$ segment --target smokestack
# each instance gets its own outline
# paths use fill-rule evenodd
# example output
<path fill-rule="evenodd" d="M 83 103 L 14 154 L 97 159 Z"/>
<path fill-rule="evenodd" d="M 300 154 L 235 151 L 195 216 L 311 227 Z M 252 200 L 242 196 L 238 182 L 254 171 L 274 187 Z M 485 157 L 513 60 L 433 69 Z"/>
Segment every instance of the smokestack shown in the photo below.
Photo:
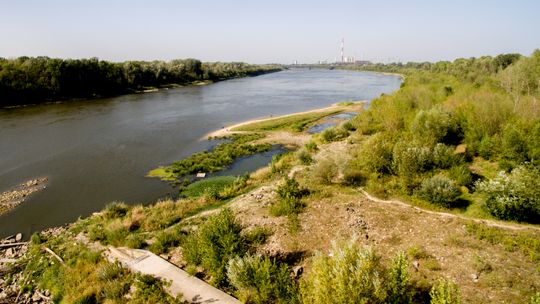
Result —
<path fill-rule="evenodd" d="M 341 61 L 343 64 L 344 60 L 344 38 L 342 38 L 341 45 Z"/>

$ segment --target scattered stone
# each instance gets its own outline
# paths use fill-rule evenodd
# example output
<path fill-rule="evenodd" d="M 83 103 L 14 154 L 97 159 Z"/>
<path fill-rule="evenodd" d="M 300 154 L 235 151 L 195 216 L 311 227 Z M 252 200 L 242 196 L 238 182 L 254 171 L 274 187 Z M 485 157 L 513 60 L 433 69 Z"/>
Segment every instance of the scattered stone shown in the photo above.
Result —
<path fill-rule="evenodd" d="M 414 271 L 418 271 L 419 269 L 419 261 L 415 260 L 412 264 L 414 269 L 416 270 Z"/>
<path fill-rule="evenodd" d="M 471 273 L 471 278 L 475 283 L 478 282 L 479 277 L 478 274 L 474 273 L 472 275 Z"/>
<path fill-rule="evenodd" d="M 23 237 L 22 233 L 17 233 L 15 237 L 15 241 L 18 242 L 20 242 L 22 239 L 22 235 Z"/>

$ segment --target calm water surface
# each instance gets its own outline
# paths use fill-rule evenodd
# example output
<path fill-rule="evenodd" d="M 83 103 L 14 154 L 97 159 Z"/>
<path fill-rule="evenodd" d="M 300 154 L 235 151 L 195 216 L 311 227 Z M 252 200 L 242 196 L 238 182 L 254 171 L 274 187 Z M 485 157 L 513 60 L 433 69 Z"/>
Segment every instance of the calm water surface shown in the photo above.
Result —
<path fill-rule="evenodd" d="M 148 203 L 175 193 L 174 189 L 159 180 L 144 177 L 147 171 L 160 165 L 164 165 L 210 146 L 210 142 L 200 139 L 204 134 L 230 124 L 254 118 L 278 115 L 324 107 L 339 101 L 371 99 L 397 89 L 401 83 L 398 77 L 364 72 L 295 69 L 251 78 L 236 79 L 205 86 L 179 88 L 144 94 L 136 94 L 90 101 L 36 106 L 14 109 L 0 110 L 0 192 L 39 175 L 50 177 L 46 190 L 35 194 L 25 203 L 0 218 L 0 237 L 17 232 L 28 234 L 33 231 L 66 223 L 99 210 L 111 201 L 124 201 L 130 204 Z"/>

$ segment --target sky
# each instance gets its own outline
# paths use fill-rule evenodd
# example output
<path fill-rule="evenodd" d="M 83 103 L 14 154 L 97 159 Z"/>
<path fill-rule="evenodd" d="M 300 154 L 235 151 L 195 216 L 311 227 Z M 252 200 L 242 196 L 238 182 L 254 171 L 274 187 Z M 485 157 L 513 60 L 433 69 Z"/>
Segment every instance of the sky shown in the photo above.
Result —
<path fill-rule="evenodd" d="M 104 60 L 118 61 L 133 60 L 169 60 L 177 58 L 195 58 L 205 61 L 240 61 L 252 63 L 312 63 L 322 60 L 335 61 L 340 55 L 340 45 L 343 38 L 345 56 L 377 62 L 437 61 L 509 53 L 530 54 L 540 46 L 540 0 L 455 0 L 451 1 L 431 0 L 358 0 L 354 1 L 338 0 L 329 1 L 279 0 L 265 1 L 249 0 L 146 0 L 75 1 L 71 0 L 0 0 L 0 57 L 11 58 L 21 56 L 44 56 L 64 58 L 80 58 L 97 57 Z"/>

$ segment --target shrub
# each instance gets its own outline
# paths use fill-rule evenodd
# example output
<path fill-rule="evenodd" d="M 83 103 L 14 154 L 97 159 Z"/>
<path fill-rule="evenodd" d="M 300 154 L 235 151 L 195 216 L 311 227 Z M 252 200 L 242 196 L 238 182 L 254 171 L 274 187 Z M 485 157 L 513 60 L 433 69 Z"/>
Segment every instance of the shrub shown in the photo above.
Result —
<path fill-rule="evenodd" d="M 528 160 L 528 156 L 526 136 L 525 137 L 524 131 L 517 127 L 513 124 L 509 124 L 504 130 L 503 134 L 502 143 L 502 150 L 503 158 L 508 161 L 516 164 L 520 164 Z"/>
<path fill-rule="evenodd" d="M 432 151 L 432 159 L 434 166 L 442 169 L 446 169 L 459 164 L 461 160 L 459 155 L 455 155 L 453 147 L 442 144 L 438 143 L 440 144 L 436 144 Z"/>
<path fill-rule="evenodd" d="M 230 282 L 237 290 L 238 297 L 243 301 L 249 303 L 291 303 L 296 302 L 296 287 L 290 276 L 287 266 L 277 264 L 268 258 L 264 258 L 249 255 L 242 258 L 238 257 L 230 260 L 227 269 L 227 276 Z"/>
<path fill-rule="evenodd" d="M 384 302 L 386 295 L 384 276 L 384 269 L 380 262 L 380 258 L 369 248 L 361 249 L 355 244 L 353 240 L 342 246 L 333 245 L 331 252 L 328 256 L 319 254 L 314 258 L 310 274 L 301 281 L 301 295 L 303 303 L 380 303 Z"/>
<path fill-rule="evenodd" d="M 452 207 L 453 203 L 457 201 L 461 193 L 459 189 L 456 185 L 454 181 L 446 177 L 440 175 L 436 175 L 423 181 L 418 191 L 418 195 L 422 198 L 432 203 L 445 207 Z"/>
<path fill-rule="evenodd" d="M 129 209 L 129 206 L 124 203 L 114 202 L 107 205 L 104 210 L 104 217 L 110 219 L 118 218 L 122 217 L 126 215 Z"/>
<path fill-rule="evenodd" d="M 312 163 L 313 161 L 313 160 L 309 152 L 305 149 L 298 150 L 297 157 L 299 161 L 302 165 L 308 165 Z"/>
<path fill-rule="evenodd" d="M 443 143 L 454 144 L 459 143 L 462 137 L 461 130 L 458 122 L 455 118 L 452 113 L 444 111 L 444 110 L 438 107 L 427 110 L 420 110 L 416 115 L 410 127 L 411 132 L 419 139 L 429 145 L 441 142 Z"/>
<path fill-rule="evenodd" d="M 219 192 L 223 190 L 227 187 L 231 185 L 235 182 L 236 178 L 232 176 L 219 176 L 215 177 L 212 177 L 195 182 L 186 187 L 181 193 L 183 195 L 188 197 L 193 198 L 199 197 L 203 195 L 208 195 L 213 198 L 218 198 Z"/>
<path fill-rule="evenodd" d="M 188 262 L 201 265 L 207 270 L 212 277 L 211 282 L 217 286 L 224 286 L 226 283 L 226 267 L 230 259 L 236 256 L 241 256 L 247 251 L 240 234 L 242 228 L 236 221 L 231 209 L 225 209 L 218 214 L 209 218 L 200 228 L 198 233 L 191 235 L 183 245 L 185 256 Z"/>
<path fill-rule="evenodd" d="M 273 215 L 277 216 L 298 214 L 302 210 L 303 206 L 301 199 L 304 196 L 309 192 L 305 189 L 301 189 L 297 181 L 293 178 L 286 177 L 279 186 L 277 192 L 279 199 L 276 203 L 272 205 L 270 211 Z"/>
<path fill-rule="evenodd" d="M 410 142 L 402 140 L 394 146 L 393 153 L 393 166 L 398 175 L 402 177 L 411 177 L 427 171 L 431 169 L 433 164 L 432 153 L 431 149 L 427 146 L 423 146 L 416 142 Z"/>
<path fill-rule="evenodd" d="M 360 166 L 370 172 L 381 174 L 388 174 L 392 172 L 393 152 L 394 143 L 392 137 L 385 133 L 376 133 L 367 140 L 362 147 L 358 156 Z"/>
<path fill-rule="evenodd" d="M 465 165 L 461 165 L 459 166 L 455 166 L 449 169 L 448 173 L 450 178 L 455 181 L 459 185 L 469 187 L 473 182 L 473 176 L 471 170 Z"/>
<path fill-rule="evenodd" d="M 331 184 L 333 180 L 337 175 L 338 171 L 338 168 L 334 161 L 330 159 L 322 159 L 317 162 L 311 169 L 311 176 L 315 182 L 322 184 Z"/>
<path fill-rule="evenodd" d="M 329 143 L 335 141 L 337 138 L 336 129 L 333 127 L 331 127 L 326 129 L 322 132 L 321 133 L 321 140 L 325 143 Z"/>
<path fill-rule="evenodd" d="M 458 286 L 453 281 L 445 280 L 441 280 L 435 284 L 432 288 L 430 292 L 431 304 L 457 304 L 461 303 L 460 298 L 460 294 Z"/>
<path fill-rule="evenodd" d="M 388 296 L 387 303 L 393 303 L 397 304 L 406 303 L 411 303 L 412 299 L 412 293 L 410 292 L 410 288 L 408 268 L 409 267 L 408 262 L 406 256 L 404 252 L 398 252 L 398 254 L 394 257 L 392 261 L 392 265 L 389 271 L 387 287 L 388 289 Z"/>
<path fill-rule="evenodd" d="M 538 292 L 530 298 L 529 303 L 530 304 L 540 304 L 540 292 Z"/>
<path fill-rule="evenodd" d="M 149 250 L 156 254 L 160 254 L 165 252 L 171 247 L 177 246 L 180 242 L 182 236 L 179 231 L 161 231 L 156 235 L 154 243 L 151 244 Z"/>
<path fill-rule="evenodd" d="M 501 171 L 498 176 L 492 180 L 477 182 L 476 189 L 486 195 L 486 200 L 485 205 L 488 211 L 494 216 L 501 219 L 521 221 L 533 223 L 540 223 L 540 169 L 530 165 L 523 165 L 516 168 L 509 174 Z"/>
<path fill-rule="evenodd" d="M 318 149 L 318 147 L 316 143 L 312 141 L 309 142 L 305 144 L 305 148 L 310 152 L 316 152 Z"/>
<path fill-rule="evenodd" d="M 246 242 L 250 244 L 251 245 L 260 245 L 266 242 L 267 238 L 271 236 L 273 232 L 270 228 L 258 226 L 246 233 L 245 238 Z"/>
<path fill-rule="evenodd" d="M 300 186 L 298 182 L 293 178 L 285 177 L 277 189 L 277 193 L 279 197 L 279 198 L 284 199 L 293 199 L 291 198 L 299 199 L 306 195 L 308 190 L 300 188 Z"/>

